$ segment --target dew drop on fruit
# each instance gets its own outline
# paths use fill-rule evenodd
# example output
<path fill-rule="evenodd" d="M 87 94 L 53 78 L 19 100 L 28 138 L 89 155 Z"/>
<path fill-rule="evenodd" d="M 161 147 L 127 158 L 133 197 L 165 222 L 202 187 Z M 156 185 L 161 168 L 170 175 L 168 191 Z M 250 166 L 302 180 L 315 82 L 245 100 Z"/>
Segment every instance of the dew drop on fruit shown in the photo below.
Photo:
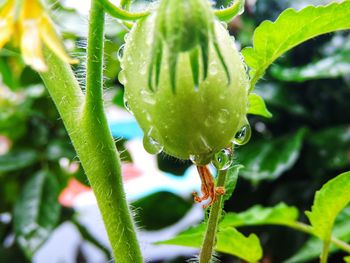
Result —
<path fill-rule="evenodd" d="M 230 114 L 228 110 L 224 109 L 221 109 L 218 114 L 218 121 L 223 124 L 225 124 L 228 120 L 230 118 Z"/>
<path fill-rule="evenodd" d="M 156 100 L 154 95 L 151 93 L 152 92 L 145 89 L 143 87 L 140 92 L 140 94 L 142 98 L 142 100 L 146 103 L 151 105 L 155 105 L 156 104 Z"/>
<path fill-rule="evenodd" d="M 215 75 L 218 73 L 217 63 L 211 63 L 209 66 L 209 73 L 214 76 Z"/>
<path fill-rule="evenodd" d="M 128 103 L 128 102 L 124 96 L 124 106 L 127 111 L 132 114 L 134 113 L 132 112 Z"/>
<path fill-rule="evenodd" d="M 193 164 L 198 166 L 207 165 L 209 162 L 210 164 L 211 158 L 212 160 L 212 155 L 210 154 L 203 154 L 201 155 L 191 155 L 189 156 L 190 160 Z"/>
<path fill-rule="evenodd" d="M 213 165 L 219 170 L 226 170 L 230 167 L 233 162 L 233 147 L 229 147 L 231 148 L 227 148 L 223 149 L 214 155 L 212 162 Z"/>
<path fill-rule="evenodd" d="M 125 45 L 124 43 L 123 45 L 121 45 L 118 51 L 118 60 L 121 61 L 122 61 L 124 53 Z"/>
<path fill-rule="evenodd" d="M 234 138 L 233 143 L 237 145 L 243 145 L 249 142 L 251 135 L 251 128 L 249 123 L 247 119 L 246 119 L 243 126 L 240 129 L 236 134 Z"/>
<path fill-rule="evenodd" d="M 126 76 L 125 75 L 125 71 L 123 70 L 121 70 L 118 75 L 118 79 L 121 84 L 125 85 L 127 82 Z"/>
<path fill-rule="evenodd" d="M 129 33 L 126 33 L 124 36 L 124 41 L 126 42 L 127 41 L 129 37 Z"/>
<path fill-rule="evenodd" d="M 228 26 L 226 22 L 221 22 L 221 24 L 226 30 L 228 27 Z"/>
<path fill-rule="evenodd" d="M 143 145 L 146 151 L 151 154 L 158 154 L 163 151 L 163 146 L 158 142 L 154 139 L 154 135 L 155 131 L 152 127 L 147 134 L 148 135 L 144 135 L 143 140 Z"/>

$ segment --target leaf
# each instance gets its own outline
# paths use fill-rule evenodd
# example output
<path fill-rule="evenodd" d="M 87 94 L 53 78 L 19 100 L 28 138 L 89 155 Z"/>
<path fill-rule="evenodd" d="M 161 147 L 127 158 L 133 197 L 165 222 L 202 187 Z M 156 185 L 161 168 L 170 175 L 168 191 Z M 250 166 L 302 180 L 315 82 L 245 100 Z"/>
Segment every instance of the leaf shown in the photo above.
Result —
<path fill-rule="evenodd" d="M 321 240 L 315 237 L 311 237 L 295 254 L 283 263 L 295 263 L 306 262 L 318 258 L 322 251 L 322 245 L 323 245 Z M 340 213 L 335 222 L 332 234 L 339 239 L 345 242 L 350 242 L 350 208 L 349 206 Z M 331 244 L 330 249 L 330 253 L 333 253 L 339 251 L 339 248 Z"/>
<path fill-rule="evenodd" d="M 287 81 L 302 82 L 308 80 L 316 79 L 335 78 L 343 76 L 348 76 L 350 73 L 350 63 L 349 65 L 350 57 L 350 51 L 334 55 L 309 64 L 305 66 L 296 68 L 286 68 L 276 65 L 271 68 L 271 74 L 276 78 L 283 81 Z"/>
<path fill-rule="evenodd" d="M 219 230 L 217 238 L 216 251 L 222 252 L 236 256 L 248 262 L 257 262 L 261 259 L 263 254 L 259 239 L 255 234 L 251 234 L 247 237 L 233 228 L 227 228 Z"/>
<path fill-rule="evenodd" d="M 332 3 L 326 6 L 309 6 L 299 11 L 292 9 L 288 9 L 281 13 L 275 22 L 265 21 L 255 30 L 253 39 L 254 47 L 245 48 L 242 52 L 246 62 L 251 69 L 250 73 L 251 77 L 251 90 L 253 89 L 257 81 L 264 73 L 267 68 L 279 57 L 284 53 L 301 43 L 322 34 L 350 28 L 350 1 L 344 1 L 340 3 Z"/>
<path fill-rule="evenodd" d="M 229 200 L 233 193 L 237 183 L 239 170 L 244 167 L 241 165 L 235 165 L 229 169 L 226 177 L 225 188 L 225 193 L 223 197 L 223 201 Z"/>
<path fill-rule="evenodd" d="M 261 98 L 258 94 L 252 93 L 250 93 L 249 96 L 249 105 L 248 114 L 250 114 L 262 116 L 267 118 L 271 118 L 272 116 L 271 112 L 268 110 L 262 97 Z"/>
<path fill-rule="evenodd" d="M 4 155 L 0 156 L 0 173 L 15 171 L 29 166 L 36 162 L 37 158 L 37 154 L 35 151 L 31 150 L 25 150 L 21 149 L 23 150 L 12 151 Z"/>
<path fill-rule="evenodd" d="M 344 209 L 350 200 L 350 172 L 346 172 L 338 176 L 324 184 L 321 190 L 317 191 L 315 195 L 314 201 L 311 212 L 307 211 L 306 213 L 313 228 L 314 233 L 322 240 L 327 240 L 330 238 L 334 222 L 339 212 Z"/>
<path fill-rule="evenodd" d="M 256 205 L 247 210 L 243 212 L 237 213 L 227 213 L 224 218 L 220 223 L 220 227 L 237 227 L 259 225 L 293 225 L 296 221 L 299 215 L 297 208 L 289 206 L 283 203 L 281 203 L 273 207 L 264 207 L 260 205 Z"/>
<path fill-rule="evenodd" d="M 14 208 L 14 222 L 16 238 L 18 243 L 28 257 L 31 258 L 33 255 L 49 236 L 55 227 L 59 220 L 60 214 L 60 206 L 58 202 L 59 189 L 59 185 L 54 175 L 46 171 L 41 171 L 36 174 L 25 184 Z"/>
<path fill-rule="evenodd" d="M 259 260 L 262 256 L 262 251 L 259 240 L 255 235 L 251 235 L 248 237 L 246 237 L 235 229 L 231 228 L 221 228 L 217 235 L 217 244 L 215 250 L 219 252 L 222 252 L 233 255 L 248 261 L 249 262 L 255 262 Z M 158 242 L 155 244 L 163 244 L 185 246 L 199 248 L 201 247 L 204 234 L 206 230 L 206 224 L 203 223 L 195 227 L 189 229 L 181 233 L 175 237 L 171 239 L 164 241 Z"/>
<path fill-rule="evenodd" d="M 158 242 L 155 244 L 163 244 L 174 245 L 192 247 L 198 248 L 201 246 L 205 231 L 206 231 L 206 224 L 202 223 L 203 224 L 198 225 L 187 230 L 168 240 Z"/>
<path fill-rule="evenodd" d="M 255 184 L 262 180 L 272 180 L 277 178 L 294 165 L 299 156 L 303 140 L 306 131 L 305 129 L 301 129 L 294 134 L 272 140 L 263 140 L 253 144 L 249 144 L 238 150 L 238 162 L 244 166 L 240 173 L 243 177 L 251 181 Z"/>

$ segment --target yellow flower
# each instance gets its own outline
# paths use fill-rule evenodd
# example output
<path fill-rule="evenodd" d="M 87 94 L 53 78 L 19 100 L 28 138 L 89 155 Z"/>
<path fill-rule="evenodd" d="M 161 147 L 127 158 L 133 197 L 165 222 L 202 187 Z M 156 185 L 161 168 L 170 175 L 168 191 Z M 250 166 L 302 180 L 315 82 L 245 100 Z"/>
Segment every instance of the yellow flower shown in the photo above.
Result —
<path fill-rule="evenodd" d="M 47 69 L 43 54 L 43 46 L 47 47 L 53 51 L 56 55 L 64 61 L 71 64 L 79 62 L 75 59 L 72 59 L 67 55 L 61 42 L 55 31 L 51 20 L 38 0 L 23 0 L 18 19 L 16 19 L 15 6 L 15 0 L 7 0 L 6 4 L 0 9 L 0 49 L 10 40 L 11 34 L 14 38 L 19 36 L 21 53 L 25 63 L 29 65 L 34 69 L 38 71 L 46 71 Z M 18 33 L 14 28 L 18 28 Z"/>
<path fill-rule="evenodd" d="M 8 42 L 14 30 L 15 18 L 15 1 L 13 0 L 8 0 L 2 7 L 0 10 L 0 49 Z"/>

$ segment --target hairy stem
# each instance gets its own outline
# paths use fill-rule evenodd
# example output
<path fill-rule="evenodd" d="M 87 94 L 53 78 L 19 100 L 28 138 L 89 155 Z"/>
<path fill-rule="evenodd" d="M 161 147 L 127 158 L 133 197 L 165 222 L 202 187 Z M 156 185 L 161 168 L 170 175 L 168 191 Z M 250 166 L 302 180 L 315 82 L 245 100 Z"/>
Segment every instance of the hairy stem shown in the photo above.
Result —
<path fill-rule="evenodd" d="M 115 258 L 117 262 L 142 262 L 141 254 L 129 209 L 127 204 L 123 187 L 119 155 L 110 132 L 104 111 L 102 93 L 103 95 L 103 54 L 104 32 L 104 10 L 100 0 L 92 0 L 90 12 L 88 41 L 87 60 L 86 99 L 81 124 L 83 129 L 87 134 L 90 139 L 86 142 L 94 153 L 89 157 L 100 163 L 101 170 L 96 169 L 92 163 L 88 162 L 86 166 L 94 172 L 89 178 L 91 185 L 96 185 L 94 192 L 97 198 L 99 207 L 101 211 Z"/>
<path fill-rule="evenodd" d="M 120 8 L 116 6 L 107 0 L 100 0 L 100 1 L 103 5 L 106 12 L 113 17 L 123 20 L 135 21 L 149 14 L 147 11 L 143 12 L 134 13 Z M 126 2 L 128 1 L 123 1 Z"/>
<path fill-rule="evenodd" d="M 142 263 L 143 261 L 135 233 L 131 215 L 126 201 L 121 174 L 121 168 L 119 156 L 109 129 L 103 108 L 102 93 L 102 77 L 104 12 L 99 0 L 92 0 L 90 17 L 88 47 L 87 94 L 84 96 L 75 78 L 69 65 L 60 60 L 51 50 L 45 49 L 45 59 L 49 70 L 40 74 L 58 110 L 88 178 L 95 195 L 106 229 L 115 259 L 119 263 L 127 263 L 131 262 Z"/>
<path fill-rule="evenodd" d="M 244 10 L 245 0 L 235 0 L 229 7 L 222 9 L 217 10 L 215 11 L 215 15 L 222 21 L 228 22 L 232 20 L 234 17 L 238 15 Z"/>
<path fill-rule="evenodd" d="M 221 217 L 222 209 L 223 195 L 219 195 L 216 202 L 212 205 L 207 225 L 207 229 L 202 246 L 199 257 L 199 263 L 209 263 L 212 257 L 213 252 L 215 245 L 217 228 L 220 217 Z M 217 187 L 224 187 L 226 179 L 227 170 L 222 170 L 218 172 Z"/>

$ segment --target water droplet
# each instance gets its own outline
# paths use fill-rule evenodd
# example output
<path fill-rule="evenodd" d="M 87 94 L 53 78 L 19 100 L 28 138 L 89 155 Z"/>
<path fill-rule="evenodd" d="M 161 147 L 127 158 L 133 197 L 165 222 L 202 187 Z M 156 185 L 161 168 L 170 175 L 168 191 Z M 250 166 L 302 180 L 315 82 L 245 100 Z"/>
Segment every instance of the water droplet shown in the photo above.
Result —
<path fill-rule="evenodd" d="M 147 63 L 143 63 L 141 67 L 140 72 L 141 75 L 145 75 L 147 71 Z"/>
<path fill-rule="evenodd" d="M 123 70 L 121 70 L 118 75 L 118 79 L 121 84 L 125 85 L 127 82 L 126 76 L 125 75 L 125 71 Z"/>
<path fill-rule="evenodd" d="M 229 111 L 225 109 L 221 109 L 219 113 L 218 120 L 219 122 L 223 124 L 226 123 L 230 116 Z"/>
<path fill-rule="evenodd" d="M 227 148 L 223 149 L 214 155 L 212 162 L 213 165 L 219 170 L 226 170 L 230 167 L 233 162 L 233 147 L 229 148 Z"/>
<path fill-rule="evenodd" d="M 118 56 L 118 60 L 121 61 L 123 60 L 124 51 L 125 47 L 125 44 L 121 45 L 118 51 L 118 55 L 116 56 Z"/>
<path fill-rule="evenodd" d="M 154 139 L 154 138 L 157 133 L 154 129 L 155 128 L 151 128 L 147 135 L 144 135 L 143 140 L 143 145 L 146 151 L 151 154 L 158 154 L 163 151 L 163 146 L 158 142 Z"/>
<path fill-rule="evenodd" d="M 216 75 L 218 72 L 217 63 L 215 62 L 216 63 L 211 63 L 209 67 L 209 73 L 212 75 Z"/>
<path fill-rule="evenodd" d="M 244 1 L 241 1 L 240 9 L 239 10 L 238 15 L 242 15 L 243 14 L 245 10 L 245 6 Z"/>
<path fill-rule="evenodd" d="M 130 33 L 126 33 L 124 36 L 124 41 L 126 42 L 128 39 L 130 35 L 128 34 Z"/>
<path fill-rule="evenodd" d="M 125 97 L 124 98 L 124 106 L 127 111 L 132 114 L 133 114 L 133 113 L 130 108 L 129 104 Z"/>
<path fill-rule="evenodd" d="M 154 94 L 150 91 L 144 88 L 142 88 L 140 92 L 141 96 L 142 96 L 142 100 L 146 103 L 151 105 L 155 105 L 156 101 Z"/>
<path fill-rule="evenodd" d="M 221 22 L 221 24 L 226 30 L 228 27 L 228 26 L 226 22 Z"/>
<path fill-rule="evenodd" d="M 211 158 L 212 160 L 212 155 L 210 154 L 202 154 L 200 155 L 190 155 L 189 157 L 191 161 L 193 164 L 198 166 L 207 165 L 209 162 L 210 164 Z"/>
<path fill-rule="evenodd" d="M 244 124 L 236 134 L 234 139 L 233 142 L 234 144 L 239 145 L 243 145 L 249 142 L 251 135 L 251 128 L 248 121 L 246 119 Z"/>

